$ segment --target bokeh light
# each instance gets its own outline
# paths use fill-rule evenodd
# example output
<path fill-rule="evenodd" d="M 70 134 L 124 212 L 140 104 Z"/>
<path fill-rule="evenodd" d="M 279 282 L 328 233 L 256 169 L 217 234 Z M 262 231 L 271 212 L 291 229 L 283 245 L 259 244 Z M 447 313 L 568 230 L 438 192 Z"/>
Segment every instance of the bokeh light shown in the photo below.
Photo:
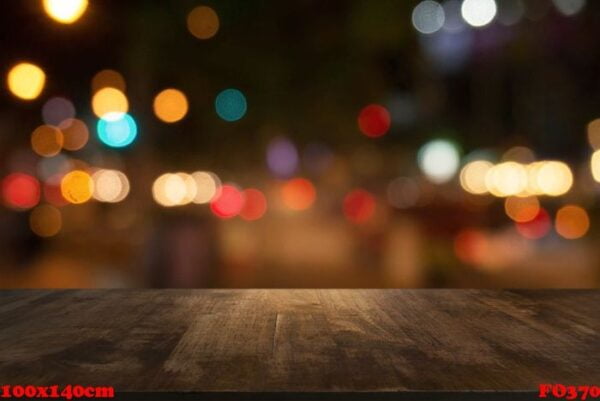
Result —
<path fill-rule="evenodd" d="M 57 126 L 64 120 L 74 118 L 76 112 L 73 103 L 68 99 L 61 97 L 53 97 L 46 101 L 42 109 L 42 118 L 45 124 Z"/>
<path fill-rule="evenodd" d="M 456 256 L 464 263 L 476 265 L 481 263 L 489 252 L 489 242 L 486 236 L 482 231 L 477 229 L 468 228 L 460 231 L 456 236 L 454 242 L 454 248 Z"/>
<path fill-rule="evenodd" d="M 242 209 L 239 214 L 244 220 L 251 221 L 257 220 L 261 218 L 265 213 L 267 209 L 267 201 L 265 196 L 260 190 L 252 188 L 244 189 L 243 193 L 245 201 Z"/>
<path fill-rule="evenodd" d="M 36 170 L 37 174 L 41 179 L 46 181 L 57 176 L 62 177 L 67 172 L 74 168 L 73 164 L 69 158 L 63 154 L 58 154 L 56 156 L 39 160 Z"/>
<path fill-rule="evenodd" d="M 20 63 L 11 68 L 7 76 L 7 85 L 11 93 L 17 97 L 26 100 L 32 100 L 38 97 L 45 86 L 46 76 L 43 70 L 36 65 L 25 62 L 24 63 Z"/>
<path fill-rule="evenodd" d="M 108 146 L 116 148 L 126 147 L 132 143 L 137 136 L 137 126 L 135 121 L 132 116 L 126 113 L 109 113 L 99 120 L 97 126 L 98 137 L 100 141 Z"/>
<path fill-rule="evenodd" d="M 444 17 L 443 30 L 452 33 L 460 32 L 467 26 L 462 18 L 460 8 L 461 10 L 461 4 L 460 0 L 446 0 L 443 4 Z"/>
<path fill-rule="evenodd" d="M 389 111 L 383 106 L 375 104 L 371 104 L 363 108 L 360 112 L 358 118 L 358 127 L 363 134 L 369 137 L 379 137 L 386 134 L 390 127 L 391 119 Z"/>
<path fill-rule="evenodd" d="M 583 9 L 586 4 L 586 0 L 552 0 L 555 6 L 560 13 L 566 16 L 570 16 L 574 15 L 578 13 Z"/>
<path fill-rule="evenodd" d="M 299 157 L 296 147 L 292 141 L 283 137 L 276 137 L 268 144 L 266 157 L 267 165 L 272 174 L 279 178 L 288 178 L 294 175 L 298 168 Z"/>
<path fill-rule="evenodd" d="M 588 232 L 590 225 L 590 220 L 587 211 L 581 207 L 574 205 L 567 205 L 560 208 L 557 212 L 555 222 L 555 229 L 558 234 L 567 239 L 575 239 L 583 237 Z"/>
<path fill-rule="evenodd" d="M 419 32 L 425 34 L 430 34 L 436 32 L 441 29 L 444 24 L 445 19 L 444 8 L 438 2 L 430 0 L 425 0 L 417 4 L 412 13 L 412 23 L 414 28 Z"/>
<path fill-rule="evenodd" d="M 173 123 L 179 121 L 184 118 L 188 111 L 188 102 L 184 93 L 176 89 L 165 89 L 155 96 L 153 105 L 153 109 L 156 116 L 161 120 L 167 123 Z"/>
<path fill-rule="evenodd" d="M 488 189 L 486 185 L 486 176 L 489 170 L 493 167 L 492 163 L 486 160 L 475 160 L 468 163 L 461 169 L 460 176 L 460 183 L 463 189 L 468 192 L 473 194 L 480 195 L 487 193 Z"/>
<path fill-rule="evenodd" d="M 99 71 L 92 79 L 91 84 L 92 93 L 95 93 L 100 90 L 104 88 L 111 87 L 117 89 L 122 92 L 125 92 L 126 88 L 125 78 L 117 71 L 109 69 Z"/>
<path fill-rule="evenodd" d="M 127 98 L 123 92 L 115 88 L 107 87 L 99 90 L 92 96 L 92 108 L 95 115 L 100 118 L 104 118 L 107 114 L 124 113 L 128 111 L 129 106 Z"/>
<path fill-rule="evenodd" d="M 81 204 L 86 202 L 91 199 L 94 192 L 94 183 L 92 177 L 86 171 L 80 170 L 73 170 L 64 176 L 61 181 L 61 193 L 65 200 L 74 204 Z"/>
<path fill-rule="evenodd" d="M 129 181 L 126 175 L 120 171 L 108 169 L 101 169 L 93 173 L 92 177 L 94 184 L 93 195 L 94 199 L 102 202 L 115 203 L 119 202 L 125 199 L 129 193 L 130 187 Z"/>
<path fill-rule="evenodd" d="M 289 180 L 282 185 L 280 193 L 283 204 L 288 208 L 292 210 L 299 211 L 307 209 L 311 207 L 315 201 L 316 197 L 316 191 L 312 182 L 304 178 L 295 178 L 290 180 Z"/>
<path fill-rule="evenodd" d="M 205 6 L 199 6 L 190 11 L 187 17 L 187 26 L 190 33 L 198 39 L 209 39 L 216 35 L 219 29 L 220 24 L 218 15 L 211 7 Z"/>
<path fill-rule="evenodd" d="M 492 22 L 497 12 L 497 5 L 495 0 L 463 0 L 461 8 L 461 13 L 464 20 L 470 25 L 474 27 L 482 27 Z"/>
<path fill-rule="evenodd" d="M 351 223 L 361 224 L 370 220 L 373 216 L 375 212 L 375 198 L 367 191 L 363 189 L 355 189 L 346 195 L 343 202 L 343 209 L 344 215 Z"/>
<path fill-rule="evenodd" d="M 535 170 L 535 188 L 537 188 L 544 194 L 550 196 L 559 196 L 565 194 L 571 189 L 573 182 L 573 176 L 569 166 L 562 162 L 554 161 L 545 161 L 538 165 L 538 166 Z"/>
<path fill-rule="evenodd" d="M 421 170 L 428 179 L 432 182 L 438 184 L 444 183 L 450 181 L 457 172 L 460 162 L 458 149 L 454 143 L 442 139 L 438 139 L 429 142 L 422 146 L 418 153 L 418 163 Z"/>
<path fill-rule="evenodd" d="M 527 189 L 528 179 L 527 171 L 524 165 L 511 161 L 498 164 L 494 166 L 486 172 L 485 182 L 487 190 L 495 196 L 500 197 L 514 196 L 523 193 Z"/>
<path fill-rule="evenodd" d="M 60 210 L 51 205 L 40 205 L 31 211 L 29 218 L 29 224 L 32 231 L 37 235 L 41 237 L 51 237 L 56 235 L 60 232 L 62 225 L 62 218 Z"/>
<path fill-rule="evenodd" d="M 548 214 L 544 208 L 540 208 L 537 215 L 529 221 L 520 223 L 515 223 L 516 228 L 518 233 L 524 237 L 528 239 L 539 239 L 547 235 L 551 228 L 551 223 L 550 218 Z"/>
<path fill-rule="evenodd" d="M 64 142 L 63 137 L 63 133 L 58 129 L 53 126 L 47 125 L 43 125 L 36 128 L 31 135 L 31 145 L 34 152 L 43 157 L 51 157 L 57 155 L 61 150 Z"/>
<path fill-rule="evenodd" d="M 43 197 L 45 201 L 54 206 L 61 207 L 67 205 L 69 202 L 62 196 L 60 184 L 63 175 L 56 175 L 51 177 L 44 182 L 42 187 Z"/>
<path fill-rule="evenodd" d="M 504 205 L 505 211 L 508 217 L 510 217 L 514 222 L 524 223 L 533 220 L 538 215 L 540 208 L 540 204 L 538 198 L 534 196 L 522 197 L 511 196 L 506 198 Z"/>
<path fill-rule="evenodd" d="M 202 171 L 198 171 L 191 174 L 191 175 L 195 182 L 196 186 L 196 194 L 192 202 L 198 204 L 202 204 L 209 203 L 218 193 L 220 189 L 221 185 L 220 180 L 216 174 L 210 172 Z"/>
<path fill-rule="evenodd" d="M 179 200 L 178 205 L 182 206 L 191 203 L 195 198 L 197 194 L 197 188 L 195 179 L 189 174 L 180 172 L 174 174 L 184 183 L 185 189 L 184 193 L 181 199 Z"/>
<path fill-rule="evenodd" d="M 497 3 L 498 8 L 497 19 L 500 23 L 506 26 L 511 26 L 517 24 L 523 17 L 525 13 L 525 5 L 523 4 L 523 0 L 503 0 Z"/>
<path fill-rule="evenodd" d="M 600 117 L 590 122 L 587 126 L 587 135 L 589 143 L 594 150 L 600 149 Z"/>
<path fill-rule="evenodd" d="M 43 0 L 43 6 L 46 13 L 53 19 L 58 22 L 65 24 L 71 24 L 78 20 L 85 12 L 88 6 L 88 0 Z"/>
<path fill-rule="evenodd" d="M 534 162 L 536 157 L 534 153 L 530 148 L 523 146 L 516 146 L 507 150 L 502 156 L 502 161 L 512 161 L 517 162 L 522 164 L 526 164 Z"/>
<path fill-rule="evenodd" d="M 241 211 L 244 205 L 244 195 L 235 185 L 229 184 L 224 184 L 216 197 L 211 201 L 210 206 L 212 212 L 219 218 L 228 219 L 237 216 Z"/>
<path fill-rule="evenodd" d="M 66 119 L 61 122 L 58 127 L 61 131 L 63 136 L 63 148 L 70 151 L 76 151 L 82 149 L 87 143 L 89 139 L 89 131 L 87 125 L 82 121 L 78 119 Z"/>
<path fill-rule="evenodd" d="M 41 193 L 39 181 L 33 176 L 23 173 L 16 173 L 11 173 L 2 180 L 2 193 L 5 205 L 11 208 L 19 210 L 29 209 L 39 204 Z"/>
<path fill-rule="evenodd" d="M 394 207 L 400 209 L 410 208 L 416 205 L 420 198 L 421 190 L 415 179 L 408 177 L 397 177 L 388 184 L 387 189 L 387 198 L 389 203 Z"/>
<path fill-rule="evenodd" d="M 177 206 L 181 200 L 185 197 L 186 189 L 185 183 L 181 178 L 174 174 L 170 173 L 165 173 L 154 180 L 152 188 L 152 194 L 154 199 L 159 205 L 167 207 Z"/>
<path fill-rule="evenodd" d="M 240 90 L 231 88 L 224 90 L 217 95 L 215 102 L 215 109 L 220 118 L 229 122 L 233 122 L 243 118 L 247 110 L 247 103 L 246 98 Z"/>
<path fill-rule="evenodd" d="M 190 174 L 179 172 L 181 173 L 167 173 L 160 176 L 153 182 L 152 193 L 154 198 L 157 203 L 166 207 L 180 206 L 188 204 L 192 202 L 197 194 L 197 185 L 195 180 Z"/>

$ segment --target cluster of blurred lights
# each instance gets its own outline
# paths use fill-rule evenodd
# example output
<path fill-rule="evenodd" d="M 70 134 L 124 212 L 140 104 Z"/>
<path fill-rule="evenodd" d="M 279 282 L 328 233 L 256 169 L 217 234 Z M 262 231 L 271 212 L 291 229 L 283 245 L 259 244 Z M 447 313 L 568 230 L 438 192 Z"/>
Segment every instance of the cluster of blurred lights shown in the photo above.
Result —
<path fill-rule="evenodd" d="M 199 171 L 191 174 L 181 172 L 175 173 L 166 173 L 158 177 L 154 182 L 152 188 L 152 192 L 154 199 L 159 205 L 167 207 L 180 206 L 186 205 L 191 203 L 200 204 L 208 203 L 214 200 L 220 193 L 222 189 L 221 183 L 218 177 L 214 174 L 210 172 Z"/>
<path fill-rule="evenodd" d="M 414 7 L 411 17 L 413 27 L 420 33 L 427 35 L 434 34 L 442 29 L 454 33 L 462 30 L 465 23 L 474 28 L 478 28 L 486 26 L 496 19 L 501 23 L 507 26 L 516 24 L 527 11 L 523 0 L 448 0 L 443 2 L 428 0 L 423 0 Z M 565 16 L 571 16 L 577 14 L 584 8 L 587 0 L 552 0 L 557 10 Z"/>
<path fill-rule="evenodd" d="M 571 189 L 573 182 L 573 176 L 570 167 L 561 161 L 540 161 L 529 164 L 523 164 L 512 161 L 503 162 L 495 165 L 485 160 L 476 160 L 466 164 L 460 172 L 460 182 L 463 189 L 472 194 L 480 195 L 489 193 L 497 197 L 544 195 L 556 197 L 563 195 Z"/>
<path fill-rule="evenodd" d="M 235 184 L 227 183 L 222 185 L 219 179 L 215 174 L 204 171 L 198 171 L 192 174 L 180 173 L 166 173 L 156 179 L 152 187 L 152 194 L 159 205 L 169 207 L 186 205 L 192 203 L 200 204 L 209 203 L 210 209 L 214 215 L 222 219 L 229 219 L 239 215 L 243 220 L 252 221 L 260 219 L 267 212 L 267 199 L 261 191 L 255 188 L 241 190 Z"/>

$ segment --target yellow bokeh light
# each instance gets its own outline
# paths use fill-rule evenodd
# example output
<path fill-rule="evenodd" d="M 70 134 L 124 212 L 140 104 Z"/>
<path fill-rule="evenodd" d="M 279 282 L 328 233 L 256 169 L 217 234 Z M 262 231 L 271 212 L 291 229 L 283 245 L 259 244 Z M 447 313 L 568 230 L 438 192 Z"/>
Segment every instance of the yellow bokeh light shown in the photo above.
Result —
<path fill-rule="evenodd" d="M 535 187 L 539 189 L 543 194 L 550 196 L 559 196 L 568 192 L 573 184 L 573 176 L 571 170 L 565 163 L 557 161 L 544 161 L 536 168 L 535 181 Z"/>
<path fill-rule="evenodd" d="M 75 170 L 66 174 L 61 181 L 61 193 L 68 202 L 75 204 L 79 204 L 87 202 L 92 196 L 94 192 L 94 183 L 92 177 L 86 172 L 82 170 Z"/>
<path fill-rule="evenodd" d="M 86 10 L 88 6 L 88 0 L 43 0 L 43 6 L 46 13 L 53 19 L 64 24 L 71 24 L 80 18 Z"/>
<path fill-rule="evenodd" d="M 94 199 L 102 202 L 115 203 L 122 201 L 129 194 L 130 186 L 129 181 L 124 173 L 116 170 L 102 169 L 95 172 L 92 176 L 94 187 L 93 195 Z"/>
<path fill-rule="evenodd" d="M 92 107 L 94 114 L 100 118 L 110 113 L 126 113 L 129 107 L 127 98 L 124 93 L 117 89 L 110 87 L 102 88 L 92 96 Z"/>
<path fill-rule="evenodd" d="M 175 174 L 184 182 L 185 188 L 185 193 L 181 200 L 179 201 L 179 205 L 183 205 L 188 204 L 192 202 L 196 196 L 197 192 L 196 182 L 193 177 L 189 174 L 180 172 Z"/>
<path fill-rule="evenodd" d="M 506 214 L 514 221 L 520 223 L 528 222 L 534 219 L 538 214 L 540 210 L 540 203 L 536 196 L 522 197 L 511 196 L 511 197 L 506 198 L 504 206 Z"/>
<path fill-rule="evenodd" d="M 176 89 L 165 89 L 156 96 L 154 100 L 153 107 L 155 115 L 161 120 L 168 123 L 176 122 L 184 118 L 188 110 L 188 102 L 184 93 Z"/>
<path fill-rule="evenodd" d="M 49 205 L 41 205 L 33 209 L 29 217 L 29 223 L 32 231 L 39 236 L 44 237 L 50 237 L 58 234 L 62 226 L 62 221 L 61 212 L 56 207 Z"/>
<path fill-rule="evenodd" d="M 194 179 L 189 174 L 183 173 L 166 173 L 157 178 L 153 184 L 152 191 L 155 201 L 159 204 L 167 207 L 180 206 L 191 202 L 196 194 L 196 184 Z"/>
<path fill-rule="evenodd" d="M 600 117 L 590 122 L 587 126 L 587 135 L 589 143 L 593 149 L 600 149 Z"/>
<path fill-rule="evenodd" d="M 500 197 L 504 197 L 516 195 L 522 193 L 527 187 L 527 171 L 523 165 L 515 162 L 504 162 L 494 166 L 486 172 L 485 184 L 488 191 L 494 195 Z"/>
<path fill-rule="evenodd" d="M 86 145 L 89 139 L 89 131 L 86 124 L 82 121 L 78 119 L 66 119 L 59 124 L 59 127 L 63 135 L 63 148 L 67 150 L 74 151 L 81 149 Z"/>
<path fill-rule="evenodd" d="M 187 16 L 187 26 L 190 33 L 199 39 L 208 39 L 214 36 L 218 32 L 220 23 L 217 13 L 211 8 L 207 6 L 200 6 L 193 9 Z"/>
<path fill-rule="evenodd" d="M 91 83 L 92 93 L 95 93 L 100 90 L 107 87 L 111 87 L 120 90 L 121 92 L 125 92 L 126 88 L 125 80 L 119 72 L 114 70 L 107 69 L 98 72 L 92 79 Z"/>
<path fill-rule="evenodd" d="M 567 239 L 576 239 L 584 236 L 590 228 L 590 222 L 588 214 L 585 209 L 574 205 L 567 205 L 558 210 L 555 222 L 555 227 L 558 234 Z"/>
<path fill-rule="evenodd" d="M 485 181 L 486 173 L 494 166 L 491 162 L 484 160 L 476 160 L 465 165 L 460 172 L 460 183 L 464 190 L 473 194 L 484 194 L 488 192 Z"/>
<path fill-rule="evenodd" d="M 31 145 L 34 152 L 43 157 L 51 157 L 56 155 L 61 151 L 63 144 L 63 135 L 60 130 L 52 126 L 46 125 L 42 125 L 34 130 L 31 135 Z"/>
<path fill-rule="evenodd" d="M 600 182 L 600 150 L 595 152 L 594 152 L 591 158 L 591 170 L 593 177 L 595 181 Z"/>
<path fill-rule="evenodd" d="M 194 203 L 199 204 L 204 204 L 209 202 L 213 200 L 218 194 L 221 186 L 221 182 L 219 178 L 214 174 L 210 172 L 198 171 L 191 174 L 196 184 L 196 195 L 193 200 Z"/>
<path fill-rule="evenodd" d="M 17 97 L 26 100 L 32 100 L 38 97 L 42 91 L 44 87 L 46 79 L 46 75 L 42 69 L 36 65 L 29 63 L 20 63 L 10 69 L 7 78 L 7 84 L 11 93 Z"/>

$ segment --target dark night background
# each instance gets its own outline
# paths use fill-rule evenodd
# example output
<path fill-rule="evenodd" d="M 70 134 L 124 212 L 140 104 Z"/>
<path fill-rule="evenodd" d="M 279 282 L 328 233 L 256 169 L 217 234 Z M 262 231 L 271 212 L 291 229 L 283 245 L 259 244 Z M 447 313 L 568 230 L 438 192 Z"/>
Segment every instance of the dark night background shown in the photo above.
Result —
<path fill-rule="evenodd" d="M 464 25 L 458 33 L 420 34 L 410 21 L 417 2 L 396 0 L 294 1 L 223 0 L 215 1 L 92 1 L 79 21 L 65 26 L 48 18 L 39 0 L 1 2 L 0 25 L 2 80 L 17 62 L 27 60 L 42 67 L 48 80 L 39 98 L 27 102 L 16 99 L 4 84 L 0 96 L 0 176 L 19 171 L 34 175 L 40 158 L 30 150 L 30 133 L 43 122 L 39 112 L 47 99 L 56 95 L 70 99 L 91 133 L 84 149 L 62 153 L 96 167 L 120 169 L 128 176 L 132 191 L 123 202 L 112 204 L 97 202 L 61 206 L 62 227 L 58 235 L 41 239 L 29 229 L 29 210 L 0 209 L 0 285 L 6 287 L 112 287 L 116 286 L 263 287 L 599 287 L 598 185 L 592 178 L 589 165 L 592 152 L 585 127 L 600 115 L 600 3 L 590 0 L 574 15 L 562 15 L 555 5 L 561 1 L 523 0 L 523 16 L 510 27 L 501 23 L 502 12 L 517 1 L 497 0 L 499 10 L 494 21 L 481 29 Z M 565 239 L 553 227 L 535 239 L 521 237 L 504 211 L 503 198 L 467 194 L 461 187 L 457 172 L 448 183 L 431 183 L 418 167 L 419 149 L 431 139 L 448 139 L 460 149 L 461 167 L 476 155 L 485 153 L 495 163 L 506 159 L 505 152 L 517 146 L 531 149 L 538 160 L 561 160 L 570 166 L 574 179 L 570 192 L 558 197 L 538 197 L 552 220 L 562 205 L 578 205 L 589 213 L 590 229 L 579 239 Z M 205 204 L 165 208 L 154 203 L 151 190 L 154 179 L 165 172 L 215 171 L 222 182 L 234 182 L 241 188 L 258 188 L 266 194 L 267 213 L 258 221 L 216 218 Z M 91 112 L 91 79 L 102 69 L 116 70 L 125 77 L 129 111 L 138 124 L 139 134 L 132 146 L 116 150 L 103 145 L 96 136 L 97 117 Z M 274 177 L 265 163 L 266 150 L 274 138 L 288 138 L 297 147 L 301 165 L 292 177 Z M 174 87 L 186 93 L 190 112 L 176 124 L 166 124 L 153 116 L 152 101 L 159 90 Z M 305 177 L 316 186 L 316 201 L 308 210 L 289 212 L 278 198 L 281 186 L 294 177 Z M 369 104 L 384 105 L 391 115 L 391 129 L 381 138 L 367 138 L 356 125 L 360 111 Z M 248 102 L 248 111 L 240 121 L 226 122 L 215 113 L 215 97 L 223 88 L 241 89 Z M 221 23 L 216 36 L 199 41 L 186 28 L 186 15 L 200 4 L 214 9 Z M 347 194 L 358 187 L 370 193 L 375 201 L 375 213 L 359 225 L 347 220 L 342 205 Z M 398 208 L 388 199 L 390 181 L 405 176 L 419 192 L 414 203 Z M 468 253 L 477 245 L 462 245 L 461 238 L 485 243 L 485 257 Z"/>

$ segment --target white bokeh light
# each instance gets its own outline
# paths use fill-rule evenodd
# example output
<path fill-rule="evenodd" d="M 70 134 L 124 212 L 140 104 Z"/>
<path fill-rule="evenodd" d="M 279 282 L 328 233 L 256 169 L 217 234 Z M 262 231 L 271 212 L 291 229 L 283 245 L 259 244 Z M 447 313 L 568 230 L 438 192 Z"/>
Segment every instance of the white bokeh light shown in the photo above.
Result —
<path fill-rule="evenodd" d="M 412 15 L 412 24 L 417 31 L 424 34 L 431 34 L 441 29 L 444 24 L 445 18 L 444 10 L 441 4 L 435 1 L 429 0 L 421 1 L 413 10 Z"/>
<path fill-rule="evenodd" d="M 456 173 L 458 169 L 460 161 L 459 153 L 457 147 L 450 141 L 438 139 L 428 142 L 419 150 L 418 157 L 418 163 L 421 170 L 430 181 L 437 184 L 448 182 Z"/>
<path fill-rule="evenodd" d="M 571 16 L 576 14 L 582 10 L 586 3 L 586 0 L 553 0 L 553 3 L 560 13 L 566 16 Z"/>
<path fill-rule="evenodd" d="M 493 20 L 497 13 L 497 5 L 495 0 L 464 0 L 461 7 L 461 13 L 464 20 L 470 25 L 474 27 L 482 27 L 488 24 Z"/>

